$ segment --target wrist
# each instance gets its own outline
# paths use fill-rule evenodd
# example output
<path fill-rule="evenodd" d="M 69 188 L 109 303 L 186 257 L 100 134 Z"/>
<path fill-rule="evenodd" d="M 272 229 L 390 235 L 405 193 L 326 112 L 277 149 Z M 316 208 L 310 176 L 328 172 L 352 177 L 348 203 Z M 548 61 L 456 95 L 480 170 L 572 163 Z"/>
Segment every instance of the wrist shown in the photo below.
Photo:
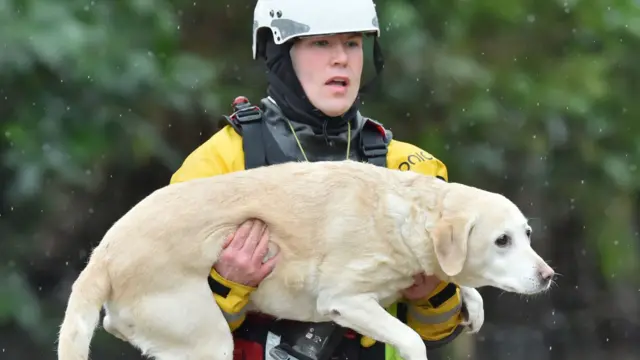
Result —
<path fill-rule="evenodd" d="M 211 269 L 210 275 L 215 281 L 228 288 L 232 289 L 236 289 L 244 293 L 249 293 L 253 291 L 257 288 L 243 283 L 240 281 L 234 279 L 234 280 L 229 279 L 228 276 L 224 276 L 214 268 Z"/>
<path fill-rule="evenodd" d="M 455 295 L 457 288 L 454 284 L 441 281 L 429 294 L 421 298 L 407 301 L 412 305 L 419 306 L 425 308 L 435 308 L 439 307 L 442 303 L 451 297 Z"/>

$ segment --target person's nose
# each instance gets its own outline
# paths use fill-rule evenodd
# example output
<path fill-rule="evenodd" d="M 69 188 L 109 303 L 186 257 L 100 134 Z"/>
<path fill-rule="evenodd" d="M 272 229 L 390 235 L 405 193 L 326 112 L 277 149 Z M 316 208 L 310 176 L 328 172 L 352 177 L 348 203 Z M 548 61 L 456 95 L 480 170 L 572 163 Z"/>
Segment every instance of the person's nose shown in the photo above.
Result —
<path fill-rule="evenodd" d="M 347 64 L 348 62 L 348 56 L 347 52 L 346 45 L 341 44 L 339 45 L 334 47 L 333 56 L 333 64 L 343 66 Z"/>

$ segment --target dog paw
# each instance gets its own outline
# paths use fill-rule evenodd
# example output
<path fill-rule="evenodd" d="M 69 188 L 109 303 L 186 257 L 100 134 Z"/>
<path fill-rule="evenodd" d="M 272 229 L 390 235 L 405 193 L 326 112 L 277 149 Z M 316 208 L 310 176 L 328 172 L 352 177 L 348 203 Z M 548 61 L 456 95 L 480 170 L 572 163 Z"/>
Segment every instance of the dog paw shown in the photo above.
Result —
<path fill-rule="evenodd" d="M 463 306 L 463 310 L 464 320 L 462 324 L 468 328 L 467 333 L 473 334 L 478 332 L 483 325 L 484 321 L 484 310 L 483 299 L 481 295 L 475 288 L 460 287 Z"/>

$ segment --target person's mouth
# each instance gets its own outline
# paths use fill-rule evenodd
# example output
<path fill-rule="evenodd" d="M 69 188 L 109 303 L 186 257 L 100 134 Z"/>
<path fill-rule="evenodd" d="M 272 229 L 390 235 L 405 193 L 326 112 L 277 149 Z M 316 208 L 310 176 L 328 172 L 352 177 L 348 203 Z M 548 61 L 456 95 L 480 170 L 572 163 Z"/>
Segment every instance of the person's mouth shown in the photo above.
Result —
<path fill-rule="evenodd" d="M 348 77 L 340 76 L 336 76 L 331 78 L 325 82 L 325 85 L 329 86 L 334 90 L 342 92 L 347 90 L 348 86 L 349 86 L 350 82 Z"/>

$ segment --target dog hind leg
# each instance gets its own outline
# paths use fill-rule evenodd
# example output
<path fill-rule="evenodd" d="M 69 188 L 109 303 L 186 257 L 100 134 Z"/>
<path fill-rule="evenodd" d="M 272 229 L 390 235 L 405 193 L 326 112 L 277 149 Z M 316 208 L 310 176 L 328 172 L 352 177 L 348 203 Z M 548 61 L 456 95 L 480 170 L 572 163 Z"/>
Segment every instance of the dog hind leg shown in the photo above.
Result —
<path fill-rule="evenodd" d="M 141 350 L 143 354 L 158 360 L 233 360 L 233 340 L 228 324 L 209 289 L 206 280 L 185 282 L 179 287 L 167 292 L 161 292 L 145 296 L 127 309 L 127 318 L 122 320 L 132 325 L 131 335 L 127 339 L 131 344 Z"/>

